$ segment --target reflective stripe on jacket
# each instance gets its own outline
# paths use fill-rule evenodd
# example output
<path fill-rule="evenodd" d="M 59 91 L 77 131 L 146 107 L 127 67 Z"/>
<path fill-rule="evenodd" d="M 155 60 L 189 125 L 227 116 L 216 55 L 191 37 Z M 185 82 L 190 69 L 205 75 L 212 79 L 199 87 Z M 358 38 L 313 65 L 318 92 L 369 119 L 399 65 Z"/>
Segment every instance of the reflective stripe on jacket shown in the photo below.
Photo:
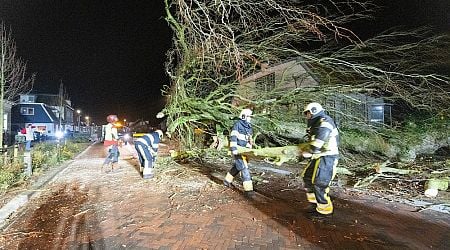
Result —
<path fill-rule="evenodd" d="M 159 135 L 157 132 L 152 132 L 154 133 L 146 134 L 138 139 L 137 138 L 136 142 L 140 142 L 147 146 L 150 151 L 152 154 L 156 154 L 157 153 L 160 140 Z"/>
<path fill-rule="evenodd" d="M 332 118 L 327 115 L 322 111 L 308 121 L 308 130 L 309 132 L 311 149 L 312 149 L 311 153 L 315 154 L 326 155 L 339 155 L 338 145 L 339 147 L 339 135 L 338 130 Z"/>
<path fill-rule="evenodd" d="M 237 154 L 237 146 L 239 146 L 251 148 L 251 138 L 253 131 L 251 125 L 251 124 L 244 120 L 238 120 L 234 125 L 231 132 L 230 143 L 230 150 L 231 150 L 233 154 Z"/>

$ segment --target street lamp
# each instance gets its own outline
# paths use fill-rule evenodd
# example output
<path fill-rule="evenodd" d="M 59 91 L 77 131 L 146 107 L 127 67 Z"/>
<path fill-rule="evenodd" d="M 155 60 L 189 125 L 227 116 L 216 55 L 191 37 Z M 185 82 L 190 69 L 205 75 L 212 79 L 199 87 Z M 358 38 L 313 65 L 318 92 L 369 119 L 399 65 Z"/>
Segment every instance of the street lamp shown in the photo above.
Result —
<path fill-rule="evenodd" d="M 87 116 L 85 117 L 87 128 L 90 135 L 90 129 L 89 116 Z"/>
<path fill-rule="evenodd" d="M 78 132 L 82 132 L 80 130 L 80 121 L 81 111 L 82 110 L 78 109 L 76 111 L 78 115 Z"/>

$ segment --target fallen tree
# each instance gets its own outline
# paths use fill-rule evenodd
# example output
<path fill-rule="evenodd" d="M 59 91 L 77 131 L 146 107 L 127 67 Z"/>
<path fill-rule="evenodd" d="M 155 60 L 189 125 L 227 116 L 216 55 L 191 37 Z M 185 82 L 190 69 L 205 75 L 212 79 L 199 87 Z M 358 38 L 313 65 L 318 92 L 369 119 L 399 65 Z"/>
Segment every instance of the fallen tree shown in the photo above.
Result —
<path fill-rule="evenodd" d="M 266 162 L 272 164 L 276 166 L 280 166 L 284 163 L 289 162 L 297 162 L 306 159 L 302 157 L 302 152 L 304 152 L 309 148 L 308 144 L 304 143 L 302 144 L 280 147 L 275 147 L 253 148 L 252 149 L 238 146 L 237 149 L 239 154 L 245 155 L 251 158 L 258 158 L 262 159 Z M 182 161 L 188 158 L 194 158 L 199 157 L 199 151 L 191 150 L 189 151 L 172 151 L 171 157 L 178 161 Z M 337 174 L 352 175 L 354 174 L 347 169 L 342 167 L 337 167 Z"/>

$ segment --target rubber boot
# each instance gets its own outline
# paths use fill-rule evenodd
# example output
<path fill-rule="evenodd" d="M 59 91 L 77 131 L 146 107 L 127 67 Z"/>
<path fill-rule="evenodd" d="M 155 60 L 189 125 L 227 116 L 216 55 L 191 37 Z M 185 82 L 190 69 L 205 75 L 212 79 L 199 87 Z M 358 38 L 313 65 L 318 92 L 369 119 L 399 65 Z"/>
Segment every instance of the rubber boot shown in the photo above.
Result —
<path fill-rule="evenodd" d="M 309 213 L 313 213 L 317 212 L 316 209 L 316 204 L 314 203 L 308 203 L 308 204 L 304 209 L 305 212 Z"/>
<path fill-rule="evenodd" d="M 150 179 L 154 177 L 153 170 L 153 168 L 147 167 L 143 169 L 143 178 L 146 179 Z"/>
<path fill-rule="evenodd" d="M 111 162 L 111 172 L 114 172 L 114 169 L 116 169 L 118 164 L 117 162 L 113 162 L 112 164 Z"/>
<path fill-rule="evenodd" d="M 251 180 L 248 180 L 243 182 L 244 194 L 245 197 L 251 199 L 255 197 L 255 193 L 253 188 L 253 184 Z"/>
<path fill-rule="evenodd" d="M 254 191 L 253 190 L 251 191 L 244 191 L 244 196 L 249 199 L 253 199 L 256 195 Z"/>
<path fill-rule="evenodd" d="M 228 172 L 223 182 L 225 186 L 231 188 L 233 187 L 232 182 L 234 178 L 229 172 Z"/>

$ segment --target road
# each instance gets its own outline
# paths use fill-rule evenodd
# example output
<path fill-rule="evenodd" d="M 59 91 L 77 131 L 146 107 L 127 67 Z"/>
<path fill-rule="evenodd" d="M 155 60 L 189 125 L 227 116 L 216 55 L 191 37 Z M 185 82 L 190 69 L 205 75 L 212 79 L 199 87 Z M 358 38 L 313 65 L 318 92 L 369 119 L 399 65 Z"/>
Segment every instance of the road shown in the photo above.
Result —
<path fill-rule="evenodd" d="M 257 184 L 258 196 L 251 200 L 245 199 L 239 188 L 231 189 L 222 186 L 219 177 L 224 175 L 227 169 L 226 161 L 215 164 L 175 164 L 157 169 L 155 179 L 143 180 L 140 175 L 132 146 L 122 147 L 119 168 L 107 174 L 100 170 L 104 155 L 102 144 L 94 144 L 59 173 L 55 179 L 39 191 L 40 195 L 30 201 L 0 234 L 0 249 L 450 249 L 450 215 L 431 211 L 417 212 L 412 208 L 405 205 L 378 200 L 374 198 L 351 193 L 336 194 L 334 199 L 336 209 L 333 217 L 326 220 L 310 220 L 304 210 L 303 191 L 288 178 L 279 174 L 266 174 L 267 181 Z"/>

